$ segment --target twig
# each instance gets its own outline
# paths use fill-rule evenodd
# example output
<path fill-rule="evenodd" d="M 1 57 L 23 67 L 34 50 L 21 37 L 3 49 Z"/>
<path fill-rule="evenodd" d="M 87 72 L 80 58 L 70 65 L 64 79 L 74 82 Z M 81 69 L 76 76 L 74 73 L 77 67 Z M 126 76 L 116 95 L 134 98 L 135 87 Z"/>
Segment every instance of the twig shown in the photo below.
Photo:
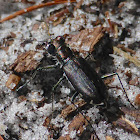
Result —
<path fill-rule="evenodd" d="M 137 67 L 140 67 L 140 62 L 137 58 L 137 57 L 129 55 L 129 54 L 116 47 L 113 47 L 114 52 L 118 53 L 119 54 L 125 58 L 125 59 L 129 60 L 129 61 L 134 63 Z"/>
<path fill-rule="evenodd" d="M 55 1 L 44 3 L 38 5 L 34 5 L 29 7 L 16 12 L 15 13 L 10 15 L 11 16 L 5 17 L 5 18 L 0 20 L 0 24 L 1 23 L 8 20 L 12 19 L 18 16 L 18 15 L 22 15 L 22 14 L 30 12 L 37 9 L 42 8 L 46 6 L 49 6 L 59 4 L 67 3 L 68 1 L 66 0 L 65 1 L 63 0 L 60 1 L 56 0 Z M 70 0 L 69 2 L 72 2 L 70 3 L 75 2 L 76 2 L 76 0 Z"/>

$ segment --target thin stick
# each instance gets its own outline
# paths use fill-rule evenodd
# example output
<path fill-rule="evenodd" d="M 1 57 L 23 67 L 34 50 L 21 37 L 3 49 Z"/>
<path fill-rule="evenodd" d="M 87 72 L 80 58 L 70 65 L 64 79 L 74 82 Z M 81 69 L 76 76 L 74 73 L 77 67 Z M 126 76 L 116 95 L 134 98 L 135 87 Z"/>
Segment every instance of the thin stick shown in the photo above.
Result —
<path fill-rule="evenodd" d="M 38 5 L 34 5 L 29 7 L 16 12 L 15 13 L 10 15 L 11 16 L 5 17 L 5 18 L 0 20 L 0 24 L 1 23 L 8 20 L 12 19 L 18 16 L 18 15 L 22 15 L 22 14 L 30 12 L 34 10 L 48 6 L 59 4 L 67 3 L 68 1 L 66 0 L 67 1 L 60 0 L 62 1 L 55 0 L 55 1 L 44 3 Z M 70 0 L 69 2 L 72 2 L 70 3 L 75 2 L 76 2 L 76 0 Z"/>

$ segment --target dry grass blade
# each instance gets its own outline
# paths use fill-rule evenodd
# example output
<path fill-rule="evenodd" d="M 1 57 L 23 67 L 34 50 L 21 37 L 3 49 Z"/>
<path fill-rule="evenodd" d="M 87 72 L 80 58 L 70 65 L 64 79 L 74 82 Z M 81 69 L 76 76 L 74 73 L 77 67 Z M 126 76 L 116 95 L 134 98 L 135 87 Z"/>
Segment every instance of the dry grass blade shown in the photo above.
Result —
<path fill-rule="evenodd" d="M 34 10 L 48 6 L 56 5 L 57 4 L 61 4 L 69 2 L 74 2 L 77 0 L 65 1 L 61 0 L 61 1 L 56 0 L 56 1 L 49 2 L 40 4 L 38 5 L 34 5 L 29 7 L 16 12 L 17 13 L 12 14 L 9 16 L 5 18 L 0 20 L 0 24 L 1 23 L 8 20 L 12 19 L 18 16 L 19 15 L 20 15 L 30 12 Z"/>
<path fill-rule="evenodd" d="M 132 62 L 138 67 L 140 67 L 140 62 L 137 58 L 132 56 L 127 53 L 116 47 L 113 47 L 114 52 L 115 52 L 123 56 L 123 57 L 131 62 Z"/>

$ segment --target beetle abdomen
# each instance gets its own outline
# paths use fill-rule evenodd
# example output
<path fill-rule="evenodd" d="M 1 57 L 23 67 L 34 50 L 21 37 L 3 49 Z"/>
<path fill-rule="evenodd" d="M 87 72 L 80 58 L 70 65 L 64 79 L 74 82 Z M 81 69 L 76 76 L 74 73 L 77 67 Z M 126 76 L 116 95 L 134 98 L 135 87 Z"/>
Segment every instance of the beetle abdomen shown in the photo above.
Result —
<path fill-rule="evenodd" d="M 97 93 L 97 90 L 94 84 L 83 71 L 79 65 L 75 62 L 73 60 L 69 60 L 63 67 L 63 69 L 68 79 L 71 83 L 77 92 L 81 93 L 84 97 L 84 99 L 93 100 L 99 102 L 98 96 L 99 98 L 99 93 Z"/>

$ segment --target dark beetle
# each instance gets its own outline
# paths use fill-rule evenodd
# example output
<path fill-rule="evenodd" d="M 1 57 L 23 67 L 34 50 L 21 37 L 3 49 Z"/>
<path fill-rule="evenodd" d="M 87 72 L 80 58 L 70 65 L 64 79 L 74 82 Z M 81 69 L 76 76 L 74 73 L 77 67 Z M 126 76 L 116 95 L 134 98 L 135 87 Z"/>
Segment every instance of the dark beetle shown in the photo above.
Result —
<path fill-rule="evenodd" d="M 56 56 L 59 62 L 62 66 L 62 68 L 67 78 L 70 82 L 77 92 L 82 94 L 84 99 L 87 101 L 93 100 L 94 103 L 100 103 L 105 100 L 106 100 L 106 96 L 107 92 L 106 87 L 102 80 L 98 75 L 94 69 L 91 69 L 91 68 L 84 59 L 80 58 L 76 58 L 73 54 L 69 47 L 66 46 L 65 40 L 62 36 L 58 36 L 54 41 L 47 44 L 46 47 L 47 52 L 51 54 Z"/>

